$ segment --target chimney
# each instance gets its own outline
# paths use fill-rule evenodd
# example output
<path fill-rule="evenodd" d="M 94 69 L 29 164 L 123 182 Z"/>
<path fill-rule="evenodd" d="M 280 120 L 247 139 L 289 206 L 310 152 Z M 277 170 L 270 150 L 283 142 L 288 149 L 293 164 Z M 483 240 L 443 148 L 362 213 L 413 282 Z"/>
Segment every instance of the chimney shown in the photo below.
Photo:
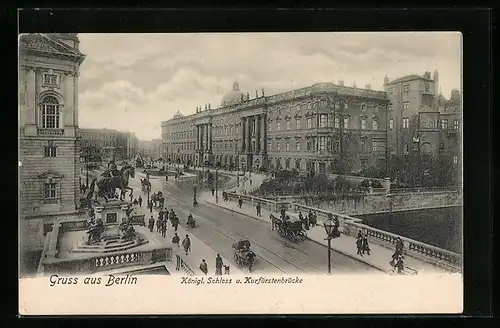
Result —
<path fill-rule="evenodd" d="M 339 80 L 338 82 L 339 86 L 344 86 L 344 81 L 343 80 Z"/>
<path fill-rule="evenodd" d="M 371 84 L 366 84 L 365 87 L 366 88 L 364 89 L 371 90 Z"/>
<path fill-rule="evenodd" d="M 385 74 L 384 81 L 384 85 L 388 84 L 389 82 L 389 77 L 386 75 Z"/>

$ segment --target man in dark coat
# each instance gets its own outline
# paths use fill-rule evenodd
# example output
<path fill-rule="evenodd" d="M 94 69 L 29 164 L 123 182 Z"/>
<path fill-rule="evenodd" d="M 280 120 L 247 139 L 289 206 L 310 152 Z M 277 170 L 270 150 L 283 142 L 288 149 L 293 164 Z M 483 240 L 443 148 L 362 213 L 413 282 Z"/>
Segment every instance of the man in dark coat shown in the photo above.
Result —
<path fill-rule="evenodd" d="M 363 248 L 362 252 L 364 255 L 366 251 L 367 255 L 370 255 L 370 251 L 371 251 L 368 243 L 367 236 L 368 235 L 364 235 L 362 239 L 362 248 Z"/>
<path fill-rule="evenodd" d="M 138 201 L 140 207 L 142 207 L 142 201 L 143 201 L 141 196 L 139 196 Z"/>
<path fill-rule="evenodd" d="M 177 233 L 175 233 L 172 239 L 172 243 L 175 244 L 179 247 L 181 246 L 179 244 L 180 240 L 180 239 Z"/>
<path fill-rule="evenodd" d="M 260 203 L 259 204 L 258 202 L 256 206 L 257 216 L 261 217 L 262 216 L 261 213 L 261 207 Z"/>
<path fill-rule="evenodd" d="M 363 242 L 362 237 L 361 238 L 357 238 L 356 244 L 357 248 L 357 255 L 363 256 L 362 249 Z"/>
<path fill-rule="evenodd" d="M 153 216 L 151 216 L 148 223 L 148 227 L 151 233 L 152 232 L 153 232 L 155 222 L 154 221 L 154 220 Z"/>
<path fill-rule="evenodd" d="M 163 218 L 161 226 L 161 233 L 164 238 L 166 237 L 167 227 L 167 220 L 164 218 Z"/>
<path fill-rule="evenodd" d="M 199 267 L 202 272 L 206 275 L 208 274 L 208 269 L 207 264 L 205 260 L 206 259 L 202 259 L 202 262 L 201 262 Z"/>
<path fill-rule="evenodd" d="M 222 257 L 221 259 L 220 254 L 217 254 L 216 259 L 216 268 L 215 275 L 222 275 L 222 270 L 223 264 Z"/>
<path fill-rule="evenodd" d="M 186 235 L 182 242 L 183 248 L 187 256 L 191 249 L 191 242 L 188 235 L 186 233 Z"/>

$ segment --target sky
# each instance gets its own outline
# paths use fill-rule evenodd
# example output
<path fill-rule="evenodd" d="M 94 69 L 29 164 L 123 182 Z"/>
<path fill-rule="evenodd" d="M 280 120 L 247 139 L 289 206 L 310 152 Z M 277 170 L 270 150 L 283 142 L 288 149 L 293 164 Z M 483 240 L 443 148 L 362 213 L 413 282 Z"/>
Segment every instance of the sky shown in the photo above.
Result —
<path fill-rule="evenodd" d="M 231 89 L 236 78 L 242 91 L 255 98 L 255 91 L 264 88 L 266 96 L 309 86 L 315 83 L 344 81 L 346 87 L 355 84 L 361 88 L 368 84 L 375 90 L 382 90 L 385 74 L 391 80 L 410 74 L 439 71 L 440 89 L 447 99 L 452 89 L 461 89 L 461 34 L 448 32 L 402 33 L 354 33 L 204 33 L 182 34 L 79 34 L 80 49 L 87 57 L 80 67 L 79 90 L 79 125 L 83 128 L 107 128 L 133 132 L 143 141 L 161 137 L 161 122 L 170 119 L 178 111 L 184 115 L 195 113 L 197 107 L 210 103 L 212 108 L 217 107 L 225 93 Z"/>

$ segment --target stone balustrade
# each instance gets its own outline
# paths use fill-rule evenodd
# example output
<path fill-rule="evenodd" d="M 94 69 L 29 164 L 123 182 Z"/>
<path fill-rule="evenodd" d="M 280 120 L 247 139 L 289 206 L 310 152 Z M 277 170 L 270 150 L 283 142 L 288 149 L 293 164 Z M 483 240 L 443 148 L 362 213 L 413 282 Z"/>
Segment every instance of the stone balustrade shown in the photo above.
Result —
<path fill-rule="evenodd" d="M 228 193 L 228 199 L 237 201 L 240 196 L 245 204 L 259 202 L 263 208 L 273 212 L 279 212 L 280 208 L 285 208 L 286 210 L 295 212 L 302 211 L 305 213 L 312 211 L 318 215 L 319 223 L 327 219 L 330 213 L 336 216 L 339 220 L 340 226 L 339 230 L 344 234 L 356 238 L 359 231 L 367 235 L 371 242 L 393 249 L 398 236 L 404 242 L 404 250 L 407 255 L 443 268 L 449 271 L 456 272 L 461 271 L 461 255 L 459 254 L 392 233 L 365 225 L 361 219 L 296 203 L 275 201 L 247 195 L 240 195 L 233 193 Z"/>
<path fill-rule="evenodd" d="M 190 276 L 194 276 L 195 274 L 195 273 L 183 259 L 178 255 L 176 255 L 176 270 L 178 271 L 182 270 L 185 273 Z"/>

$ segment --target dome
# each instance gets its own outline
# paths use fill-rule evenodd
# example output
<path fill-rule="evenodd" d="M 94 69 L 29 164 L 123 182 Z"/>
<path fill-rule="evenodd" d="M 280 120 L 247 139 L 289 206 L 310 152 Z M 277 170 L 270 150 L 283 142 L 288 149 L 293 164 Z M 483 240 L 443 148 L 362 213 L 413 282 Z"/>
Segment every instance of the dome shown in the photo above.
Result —
<path fill-rule="evenodd" d="M 236 80 L 233 84 L 233 89 L 227 93 L 226 93 L 222 99 L 221 106 L 227 106 L 240 103 L 242 98 L 243 93 L 239 90 L 239 84 Z"/>

